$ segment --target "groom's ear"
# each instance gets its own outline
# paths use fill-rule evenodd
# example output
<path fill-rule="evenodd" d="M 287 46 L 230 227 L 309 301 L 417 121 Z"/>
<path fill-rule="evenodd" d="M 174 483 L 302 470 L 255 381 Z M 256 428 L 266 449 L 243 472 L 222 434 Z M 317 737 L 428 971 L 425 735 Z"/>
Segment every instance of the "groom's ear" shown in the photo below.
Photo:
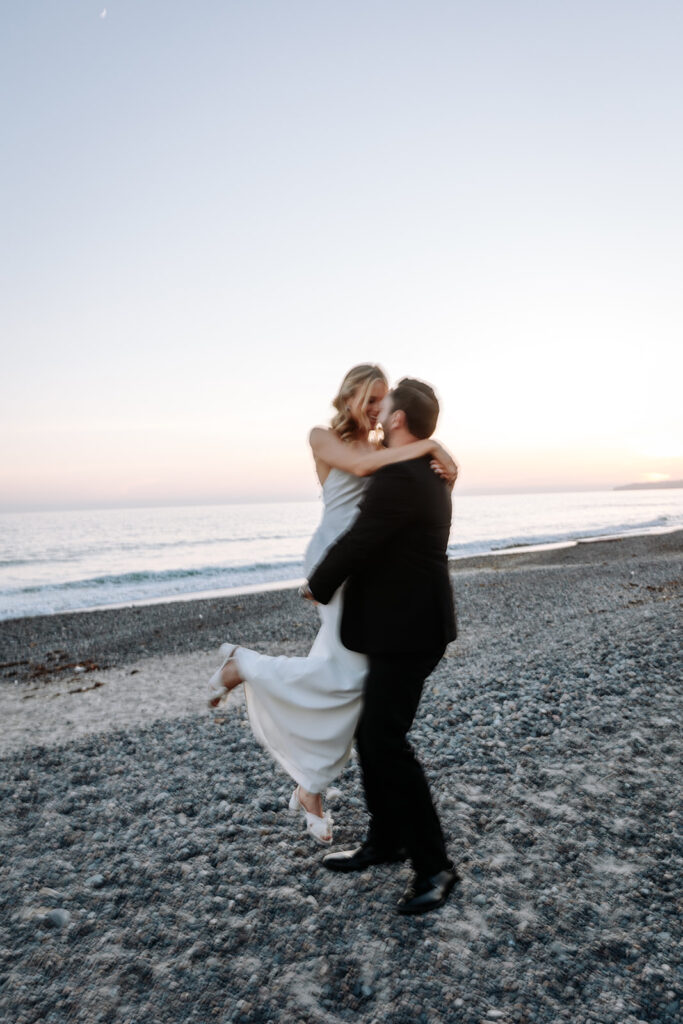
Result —
<path fill-rule="evenodd" d="M 406 426 L 406 415 L 404 411 L 400 409 L 396 409 L 392 411 L 390 418 L 390 428 L 393 430 L 400 429 Z"/>

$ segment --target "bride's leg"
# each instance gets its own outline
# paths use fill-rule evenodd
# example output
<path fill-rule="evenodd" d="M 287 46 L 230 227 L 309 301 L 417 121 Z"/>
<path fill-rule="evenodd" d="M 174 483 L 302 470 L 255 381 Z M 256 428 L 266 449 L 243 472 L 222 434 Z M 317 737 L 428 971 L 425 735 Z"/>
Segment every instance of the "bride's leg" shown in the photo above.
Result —
<path fill-rule="evenodd" d="M 210 708 L 217 708 L 228 693 L 243 682 L 240 672 L 234 657 L 238 648 L 234 647 L 224 662 L 219 671 L 214 674 L 210 681 L 210 695 L 208 703 Z"/>
<path fill-rule="evenodd" d="M 311 793 L 299 785 L 299 800 L 305 810 L 321 818 L 323 817 L 323 808 L 322 795 L 319 793 Z"/>
<path fill-rule="evenodd" d="M 307 830 L 312 837 L 325 846 L 332 842 L 332 820 L 330 815 L 323 813 L 321 793 L 312 793 L 306 790 L 299 784 L 293 794 L 290 803 L 290 811 L 295 812 L 303 809 L 306 822 Z"/>
<path fill-rule="evenodd" d="M 240 673 L 233 655 L 222 668 L 220 676 L 220 683 L 225 689 L 229 691 L 233 689 L 244 681 Z"/>

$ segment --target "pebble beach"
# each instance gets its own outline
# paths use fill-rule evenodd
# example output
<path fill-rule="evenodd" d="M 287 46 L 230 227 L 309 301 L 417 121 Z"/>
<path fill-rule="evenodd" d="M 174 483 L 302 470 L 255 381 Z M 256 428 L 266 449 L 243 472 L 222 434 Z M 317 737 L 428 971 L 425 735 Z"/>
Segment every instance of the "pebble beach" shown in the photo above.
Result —
<path fill-rule="evenodd" d="M 681 632 L 682 531 L 559 548 L 460 560 L 452 565 L 460 634 L 426 685 L 412 737 L 427 773 L 461 880 L 442 910 L 413 920 L 396 916 L 395 904 L 410 876 L 408 865 L 380 866 L 358 876 L 336 876 L 320 867 L 321 852 L 286 809 L 293 784 L 252 738 L 240 694 L 214 716 L 205 707 L 206 684 L 226 638 L 271 654 L 306 654 L 317 630 L 317 613 L 291 590 L 0 621 L 0 1020 L 20 1024 L 171 1024 L 177 1022 L 444 1024 L 674 1024 L 681 1019 Z M 335 849 L 361 840 L 366 820 L 358 767 L 353 759 L 326 796 L 335 820 Z"/>

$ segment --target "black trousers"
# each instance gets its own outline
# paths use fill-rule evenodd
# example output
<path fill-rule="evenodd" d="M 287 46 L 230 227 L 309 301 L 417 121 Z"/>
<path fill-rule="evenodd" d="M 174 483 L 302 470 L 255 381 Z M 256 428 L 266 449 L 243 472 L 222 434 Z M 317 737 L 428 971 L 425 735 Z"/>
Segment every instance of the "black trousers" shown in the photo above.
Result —
<path fill-rule="evenodd" d="M 365 681 L 364 704 L 357 728 L 356 739 L 370 821 L 368 841 L 379 850 L 388 851 L 406 847 L 416 873 L 431 875 L 451 866 L 445 847 L 442 831 L 424 773 L 407 739 L 418 707 L 425 680 L 442 658 L 443 649 L 436 653 L 369 656 L 369 671 Z"/>

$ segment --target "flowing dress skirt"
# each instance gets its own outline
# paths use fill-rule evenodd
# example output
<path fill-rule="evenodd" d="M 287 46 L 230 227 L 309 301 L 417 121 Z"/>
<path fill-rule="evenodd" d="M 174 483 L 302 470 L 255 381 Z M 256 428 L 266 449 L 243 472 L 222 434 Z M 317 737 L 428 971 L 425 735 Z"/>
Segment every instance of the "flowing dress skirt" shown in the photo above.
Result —
<path fill-rule="evenodd" d="M 267 656 L 245 648 L 238 648 L 236 662 L 243 679 L 249 718 L 254 735 L 298 784 L 313 793 L 321 792 L 340 773 L 350 756 L 354 734 L 360 713 L 364 679 L 367 672 L 366 656 L 349 650 L 340 643 L 340 627 L 343 593 L 342 586 L 326 606 L 318 605 L 321 628 L 307 657 Z"/>

